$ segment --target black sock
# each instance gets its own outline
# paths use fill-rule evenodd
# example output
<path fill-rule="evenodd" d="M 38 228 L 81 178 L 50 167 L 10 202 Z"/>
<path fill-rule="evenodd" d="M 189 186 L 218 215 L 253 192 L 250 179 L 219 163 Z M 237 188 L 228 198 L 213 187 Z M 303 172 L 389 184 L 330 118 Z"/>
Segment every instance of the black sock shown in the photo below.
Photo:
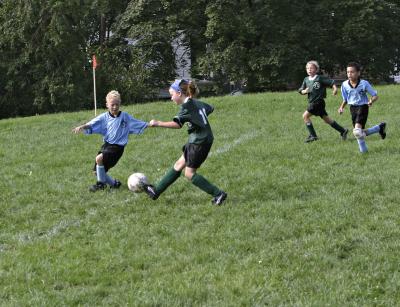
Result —
<path fill-rule="evenodd" d="M 312 123 L 310 122 L 308 122 L 307 124 L 306 122 L 306 126 L 311 136 L 316 137 L 317 137 L 317 136 Z"/>
<path fill-rule="evenodd" d="M 341 133 L 339 134 L 343 134 L 345 131 L 346 130 L 335 121 L 334 121 L 329 125 L 332 125 L 330 126 Z"/>

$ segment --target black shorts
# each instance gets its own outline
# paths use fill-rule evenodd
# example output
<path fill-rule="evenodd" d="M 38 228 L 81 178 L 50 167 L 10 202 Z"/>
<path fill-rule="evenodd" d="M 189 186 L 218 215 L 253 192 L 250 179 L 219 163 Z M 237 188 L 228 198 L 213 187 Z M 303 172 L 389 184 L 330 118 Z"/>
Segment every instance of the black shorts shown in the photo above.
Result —
<path fill-rule="evenodd" d="M 184 145 L 182 149 L 185 160 L 186 166 L 192 168 L 199 168 L 201 165 L 206 159 L 211 148 L 212 144 L 213 143 L 199 144 L 194 144 L 188 143 Z"/>
<path fill-rule="evenodd" d="M 103 164 L 106 172 L 111 168 L 116 165 L 119 160 L 121 157 L 124 151 L 124 146 L 119 145 L 115 144 L 104 143 L 101 148 L 98 154 L 102 153 L 103 155 Z M 94 171 L 96 171 L 96 162 L 94 166 Z"/>
<path fill-rule="evenodd" d="M 323 100 L 319 100 L 319 101 L 311 103 L 308 104 L 307 111 L 313 115 L 322 117 L 327 116 L 328 116 L 328 114 L 325 109 L 325 101 Z"/>
<path fill-rule="evenodd" d="M 369 107 L 366 103 L 365 105 L 357 106 L 350 105 L 350 109 L 352 120 L 353 126 L 354 128 L 355 124 L 361 124 L 363 129 L 364 129 L 368 118 Z"/>

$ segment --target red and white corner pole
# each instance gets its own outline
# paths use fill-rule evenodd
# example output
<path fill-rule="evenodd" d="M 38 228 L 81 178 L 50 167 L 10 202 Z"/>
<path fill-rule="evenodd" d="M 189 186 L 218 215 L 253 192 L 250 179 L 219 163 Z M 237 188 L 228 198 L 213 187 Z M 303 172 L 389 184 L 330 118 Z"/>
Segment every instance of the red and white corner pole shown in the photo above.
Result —
<path fill-rule="evenodd" d="M 93 83 L 94 101 L 94 108 L 95 116 L 97 116 L 97 107 L 96 90 L 96 77 L 95 73 L 97 66 L 97 60 L 95 55 L 93 55 L 92 57 L 92 61 L 93 79 Z"/>

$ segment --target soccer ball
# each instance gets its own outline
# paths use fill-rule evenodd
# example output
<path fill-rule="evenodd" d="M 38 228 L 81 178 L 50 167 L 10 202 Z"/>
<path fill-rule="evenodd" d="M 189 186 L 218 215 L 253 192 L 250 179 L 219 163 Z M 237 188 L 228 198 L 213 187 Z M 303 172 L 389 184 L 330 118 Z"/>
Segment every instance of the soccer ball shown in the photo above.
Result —
<path fill-rule="evenodd" d="M 130 191 L 138 193 L 141 192 L 143 192 L 143 184 L 148 184 L 147 177 L 142 173 L 134 173 L 128 177 L 127 185 Z"/>
<path fill-rule="evenodd" d="M 364 131 L 362 130 L 364 129 L 359 128 L 355 128 L 353 129 L 353 133 L 355 137 L 355 138 L 360 139 L 365 137 L 366 135 Z"/>

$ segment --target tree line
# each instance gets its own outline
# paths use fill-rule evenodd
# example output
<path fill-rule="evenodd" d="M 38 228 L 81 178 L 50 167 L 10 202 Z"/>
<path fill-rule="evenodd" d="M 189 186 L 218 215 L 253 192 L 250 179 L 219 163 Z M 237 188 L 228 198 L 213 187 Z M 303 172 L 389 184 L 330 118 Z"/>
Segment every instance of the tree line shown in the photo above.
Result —
<path fill-rule="evenodd" d="M 229 82 L 245 84 L 247 91 L 284 90 L 291 84 L 298 84 L 305 75 L 304 66 L 309 59 L 318 60 L 326 74 L 333 75 L 343 70 L 348 61 L 359 61 L 364 67 L 364 73 L 374 79 L 385 80 L 399 69 L 400 35 L 400 5 L 398 1 L 372 0 L 295 0 L 138 0 L 134 1 L 118 0 L 0 0 L 0 118 L 76 110 L 91 108 L 93 104 L 91 58 L 93 54 L 97 55 L 99 66 L 96 71 L 97 77 L 97 92 L 100 100 L 111 89 L 119 89 L 125 103 L 138 103 L 154 97 L 160 88 L 164 87 L 175 78 L 176 59 L 172 42 L 178 38 L 182 48 L 190 51 L 191 75 L 213 79 L 215 95 L 224 93 Z"/>

